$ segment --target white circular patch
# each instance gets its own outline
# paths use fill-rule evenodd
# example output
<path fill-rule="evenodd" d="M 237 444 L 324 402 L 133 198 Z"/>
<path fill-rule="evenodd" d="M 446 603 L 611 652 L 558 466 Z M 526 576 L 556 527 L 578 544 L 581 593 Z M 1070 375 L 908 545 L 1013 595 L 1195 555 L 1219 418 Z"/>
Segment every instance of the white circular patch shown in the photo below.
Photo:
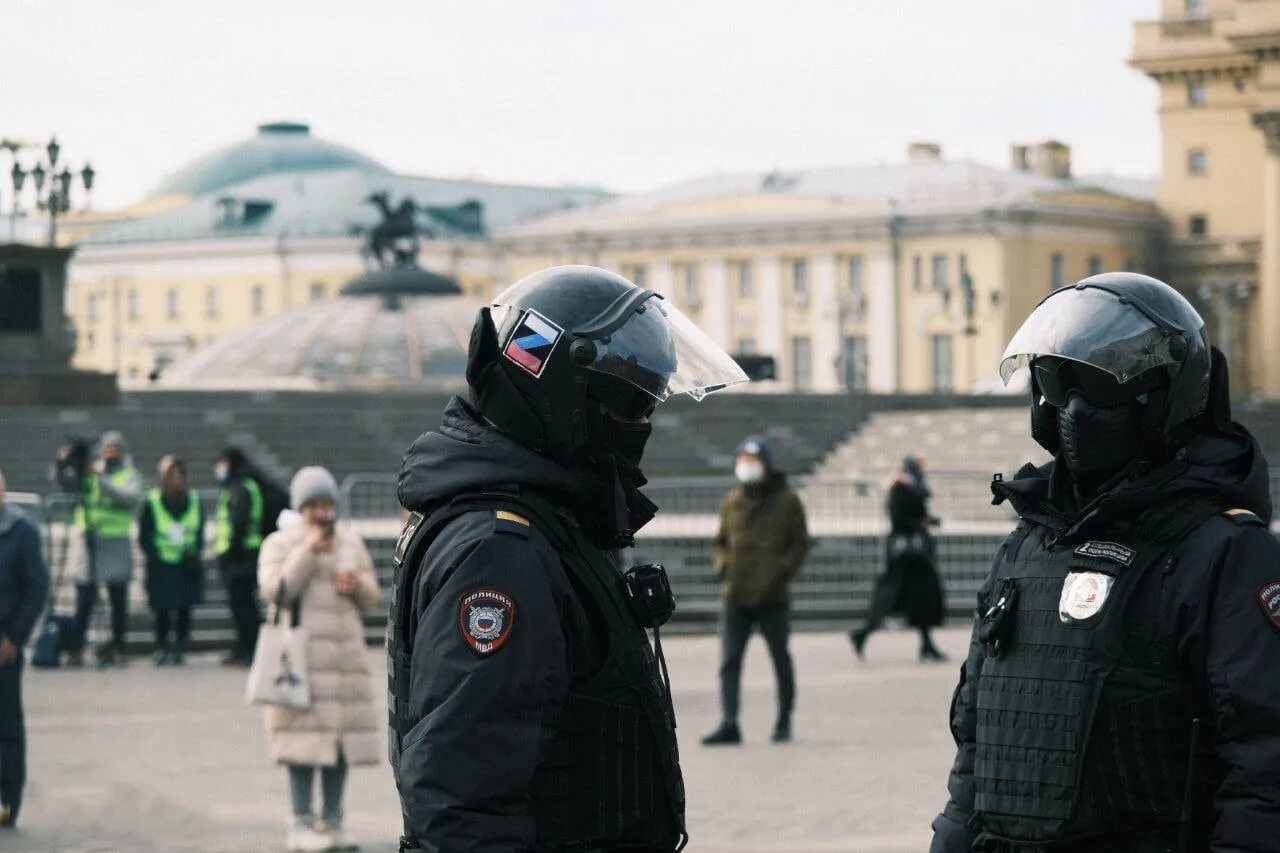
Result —
<path fill-rule="evenodd" d="M 1115 582 L 1115 578 L 1104 573 L 1094 572 L 1071 572 L 1065 579 L 1060 600 L 1059 616 L 1062 621 L 1066 623 L 1085 620 L 1097 614 L 1103 607 Z"/>
<path fill-rule="evenodd" d="M 505 615 L 501 608 L 481 606 L 472 609 L 468 617 L 468 630 L 472 637 L 480 641 L 493 641 L 502 635 L 504 627 Z"/>

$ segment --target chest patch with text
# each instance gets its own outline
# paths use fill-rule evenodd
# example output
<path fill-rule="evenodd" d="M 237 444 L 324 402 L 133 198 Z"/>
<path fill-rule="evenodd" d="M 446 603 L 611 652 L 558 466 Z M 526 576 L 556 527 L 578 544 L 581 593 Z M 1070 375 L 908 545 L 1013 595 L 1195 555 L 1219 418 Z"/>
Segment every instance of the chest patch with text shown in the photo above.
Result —
<path fill-rule="evenodd" d="M 1072 571 L 1065 579 L 1060 599 L 1059 614 L 1061 621 L 1066 624 L 1087 620 L 1102 610 L 1114 586 L 1115 578 L 1104 573 L 1088 571 Z"/>
<path fill-rule="evenodd" d="M 1102 541 L 1089 541 L 1076 548 L 1074 554 L 1106 560 L 1128 567 L 1132 565 L 1138 553 L 1133 549 L 1117 543 Z"/>

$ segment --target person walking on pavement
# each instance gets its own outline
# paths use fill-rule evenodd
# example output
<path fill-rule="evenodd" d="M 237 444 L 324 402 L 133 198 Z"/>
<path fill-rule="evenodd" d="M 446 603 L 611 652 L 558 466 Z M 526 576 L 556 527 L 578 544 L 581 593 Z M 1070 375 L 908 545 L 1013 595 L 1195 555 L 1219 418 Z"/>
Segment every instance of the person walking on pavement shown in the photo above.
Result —
<path fill-rule="evenodd" d="M 792 660 L 788 649 L 790 613 L 789 586 L 800 570 L 810 545 L 803 505 L 780 471 L 774 468 L 769 447 L 763 436 L 751 436 L 738 447 L 734 471 L 740 485 L 728 493 L 721 507 L 719 531 L 715 540 L 714 567 L 723 584 L 724 600 L 721 623 L 722 657 L 720 676 L 722 721 L 718 729 L 702 740 L 705 745 L 739 744 L 742 738 L 738 721 L 741 673 L 745 650 L 753 629 L 758 625 L 771 655 L 778 686 L 778 712 L 772 735 L 773 742 L 789 742 L 795 695 L 795 680 Z"/>
<path fill-rule="evenodd" d="M 125 642 L 128 619 L 128 592 L 134 569 L 131 533 L 135 512 L 143 494 L 142 478 L 133 466 L 123 435 L 115 430 L 103 433 L 99 443 L 99 456 L 85 478 L 82 501 L 75 511 L 74 524 L 80 535 L 74 542 L 82 557 L 72 561 L 72 572 L 76 587 L 76 607 L 69 639 L 67 663 L 71 666 L 83 666 L 83 655 L 89 624 L 98 599 L 99 585 L 105 585 L 110 605 L 111 639 L 96 649 L 99 666 L 126 665 Z"/>
<path fill-rule="evenodd" d="M 266 507 L 263 491 L 246 456 L 237 447 L 227 447 L 214 464 L 214 473 L 220 487 L 216 510 L 214 552 L 218 561 L 218 568 L 228 596 L 228 603 L 235 630 L 235 640 L 232 648 L 222 661 L 223 665 L 247 667 L 251 664 L 261 618 L 259 609 L 257 583 L 259 552 L 264 536 Z"/>
<path fill-rule="evenodd" d="M 885 617 L 892 613 L 904 613 L 908 624 L 919 630 L 920 642 L 919 658 L 923 662 L 944 662 L 948 659 L 934 644 L 930 630 L 942 624 L 945 615 L 943 590 L 936 566 L 936 546 L 929 529 L 940 523 L 927 510 L 931 495 L 925 476 L 924 459 L 909 455 L 903 461 L 902 470 L 890 486 L 886 500 L 886 509 L 890 523 L 890 531 L 886 541 L 886 572 L 877 580 L 869 613 L 864 626 L 849 633 L 857 657 L 863 660 L 868 637 L 880 627 Z"/>
<path fill-rule="evenodd" d="M 173 456 L 166 456 L 160 462 L 157 470 L 160 486 L 150 490 L 139 514 L 138 525 L 138 543 L 145 557 L 147 595 L 154 621 L 156 642 L 153 659 L 156 666 L 184 664 L 190 633 L 192 608 L 200 602 L 203 579 L 204 514 L 197 496 L 188 489 L 186 463 Z"/>
<path fill-rule="evenodd" d="M 411 514 L 397 546 L 388 635 L 391 752 L 404 823 L 403 851 L 616 851 L 670 853 L 687 842 L 675 715 L 662 657 L 646 635 L 669 618 L 675 603 L 660 565 L 623 567 L 624 550 L 657 509 L 643 494 L 642 460 L 655 408 L 671 396 L 686 393 L 696 399 L 747 378 L 737 364 L 662 296 L 603 269 L 574 265 L 542 270 L 515 283 L 479 312 L 467 352 L 470 399 L 451 399 L 439 427 L 415 440 L 400 472 L 399 498 Z"/>
<path fill-rule="evenodd" d="M 45 608 L 49 592 L 49 577 L 42 553 L 38 529 L 16 507 L 5 502 L 6 490 L 4 477 L 0 472 L 0 830 L 15 827 L 21 805 L 26 772 L 25 726 L 21 696 L 21 679 L 24 662 L 23 650 Z"/>
<path fill-rule="evenodd" d="M 290 485 L 290 502 L 300 518 L 269 535 L 262 545 L 257 580 L 273 608 L 298 609 L 301 627 L 308 633 L 308 670 L 313 704 L 306 711 L 270 706 L 263 711 L 271 758 L 288 768 L 292 805 L 286 847 L 293 852 L 354 849 L 343 829 L 343 795 L 349 766 L 376 764 L 382 751 L 362 615 L 376 610 L 381 596 L 369 552 L 360 536 L 337 523 L 338 486 L 330 472 L 320 467 L 304 467 L 295 474 Z M 318 774 L 322 796 L 322 811 L 319 822 L 313 812 L 313 794 Z"/>
<path fill-rule="evenodd" d="M 977 597 L 972 638 L 949 711 L 956 753 L 947 783 L 950 798 L 933 823 L 932 853 L 1032 850 L 1050 853 L 1270 853 L 1280 846 L 1280 546 L 1269 530 L 1273 508 L 1267 460 L 1252 435 L 1232 420 L 1227 359 L 1209 343 L 1203 320 L 1184 297 L 1165 283 L 1136 273 L 1107 273 L 1055 290 L 1034 309 L 1010 342 L 999 367 L 1003 381 L 1029 367 L 1031 435 L 1054 459 L 1041 466 L 1026 464 L 1012 479 L 993 478 L 994 503 L 1010 502 L 1020 520 L 999 548 Z"/>

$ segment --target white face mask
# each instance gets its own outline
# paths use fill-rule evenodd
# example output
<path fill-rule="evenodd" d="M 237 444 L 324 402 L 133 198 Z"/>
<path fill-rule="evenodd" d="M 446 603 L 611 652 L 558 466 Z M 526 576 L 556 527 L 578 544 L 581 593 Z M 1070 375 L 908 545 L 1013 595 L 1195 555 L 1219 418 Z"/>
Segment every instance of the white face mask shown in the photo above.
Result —
<path fill-rule="evenodd" d="M 214 465 L 214 475 L 217 482 L 222 483 L 226 482 L 229 476 L 229 469 L 227 465 L 222 463 Z"/>
<path fill-rule="evenodd" d="M 758 460 L 750 459 L 738 459 L 735 464 L 734 472 L 737 479 L 744 484 L 755 483 L 764 479 L 766 471 L 763 463 Z"/>

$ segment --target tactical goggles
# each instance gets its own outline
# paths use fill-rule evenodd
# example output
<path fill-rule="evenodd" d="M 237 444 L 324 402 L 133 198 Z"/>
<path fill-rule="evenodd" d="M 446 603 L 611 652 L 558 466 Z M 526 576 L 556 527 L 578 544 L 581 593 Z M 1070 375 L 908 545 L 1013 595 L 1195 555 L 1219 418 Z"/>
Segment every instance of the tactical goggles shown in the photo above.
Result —
<path fill-rule="evenodd" d="M 1110 407 L 1132 401 L 1160 387 L 1164 380 L 1164 372 L 1157 369 L 1149 370 L 1134 379 L 1122 383 L 1110 372 L 1082 363 L 1056 357 L 1040 357 L 1033 362 L 1032 368 L 1039 393 L 1048 404 L 1058 408 L 1064 407 L 1073 391 L 1093 406 Z"/>

